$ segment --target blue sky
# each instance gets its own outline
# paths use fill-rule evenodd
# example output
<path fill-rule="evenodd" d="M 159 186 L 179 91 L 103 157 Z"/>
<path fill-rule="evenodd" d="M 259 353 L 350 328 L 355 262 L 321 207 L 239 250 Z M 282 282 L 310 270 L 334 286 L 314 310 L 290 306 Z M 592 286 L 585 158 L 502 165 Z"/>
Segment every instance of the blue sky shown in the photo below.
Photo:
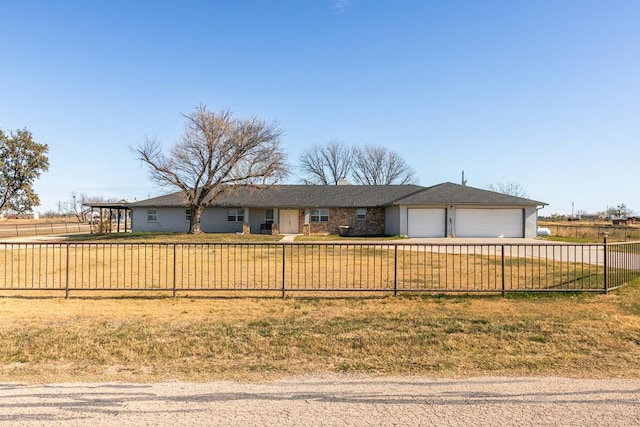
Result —
<path fill-rule="evenodd" d="M 497 182 L 518 182 L 532 198 L 550 203 L 541 214 L 571 213 L 571 209 L 595 212 L 622 203 L 640 213 L 639 173 L 640 143 L 640 1 L 542 0 L 466 1 L 395 0 L 75 1 L 1 0 L 0 5 L 0 129 L 30 129 L 36 141 L 49 145 L 50 168 L 35 185 L 42 202 L 39 211 L 54 210 L 74 192 L 110 198 L 142 199 L 169 191 L 155 186 L 130 148 L 153 136 L 168 145 L 180 139 L 184 115 L 202 102 L 215 111 L 228 108 L 241 117 L 255 116 L 278 121 L 285 134 L 282 140 L 293 166 L 304 149 L 336 139 L 352 144 L 377 144 L 399 152 L 416 171 L 423 186 L 460 181 L 463 169 L 470 186 L 482 188 Z"/>

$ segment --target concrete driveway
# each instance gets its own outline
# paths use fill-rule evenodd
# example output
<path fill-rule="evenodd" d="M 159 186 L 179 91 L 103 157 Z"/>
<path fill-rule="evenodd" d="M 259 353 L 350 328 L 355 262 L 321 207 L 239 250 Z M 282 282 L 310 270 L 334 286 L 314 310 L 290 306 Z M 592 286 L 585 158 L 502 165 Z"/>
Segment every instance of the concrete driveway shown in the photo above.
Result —
<path fill-rule="evenodd" d="M 129 384 L 124 383 L 98 384 L 54 384 L 30 386 L 0 383 L 0 424 L 15 426 L 136 426 L 140 425 L 169 426 L 507 426 L 640 426 L 640 380 L 594 380 L 555 378 L 506 378 L 496 377 L 461 379 L 447 379 L 351 376 L 309 376 L 291 378 L 265 383 L 238 383 L 234 382 Z"/>
<path fill-rule="evenodd" d="M 604 248 L 597 244 L 583 246 L 561 242 L 549 241 L 530 238 L 412 238 L 401 241 L 407 244 L 424 245 L 421 250 L 440 253 L 467 254 L 476 254 L 490 256 L 501 256 L 503 250 L 505 256 L 509 257 L 535 259 L 551 259 L 564 262 L 573 262 L 597 265 L 604 265 Z"/>
<path fill-rule="evenodd" d="M 535 244 L 566 244 L 561 242 L 550 241 L 532 238 L 455 238 L 410 238 L 398 241 L 399 242 L 403 242 L 421 244 L 444 244 L 467 245 L 477 245 L 488 244 L 492 245 L 509 244 L 524 244 L 528 245 Z"/>

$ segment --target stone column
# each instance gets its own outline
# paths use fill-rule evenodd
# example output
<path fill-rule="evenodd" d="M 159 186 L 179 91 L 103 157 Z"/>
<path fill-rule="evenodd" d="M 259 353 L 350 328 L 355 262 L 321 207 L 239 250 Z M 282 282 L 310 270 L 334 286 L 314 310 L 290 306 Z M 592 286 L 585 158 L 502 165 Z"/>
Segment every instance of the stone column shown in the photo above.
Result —
<path fill-rule="evenodd" d="M 243 231 L 243 235 L 247 235 L 251 234 L 250 224 L 249 215 L 250 217 L 250 212 L 249 208 L 244 207 L 244 214 Z"/>

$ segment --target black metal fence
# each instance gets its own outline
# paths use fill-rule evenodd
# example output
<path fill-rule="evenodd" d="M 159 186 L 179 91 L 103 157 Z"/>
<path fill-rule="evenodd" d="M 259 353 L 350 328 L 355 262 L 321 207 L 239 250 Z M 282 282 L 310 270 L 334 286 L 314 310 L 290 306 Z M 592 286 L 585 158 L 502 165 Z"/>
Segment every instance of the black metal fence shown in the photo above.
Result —
<path fill-rule="evenodd" d="M 22 295 L 28 292 L 44 292 L 69 294 L 103 291 L 157 293 L 174 295 L 201 292 L 223 295 L 266 293 L 281 295 L 326 292 L 417 293 L 596 292 L 607 292 L 640 276 L 640 243 L 591 244 L 466 244 L 342 243 L 206 243 L 199 244 L 169 243 L 66 243 L 0 243 L 0 290 L 6 295 Z"/>

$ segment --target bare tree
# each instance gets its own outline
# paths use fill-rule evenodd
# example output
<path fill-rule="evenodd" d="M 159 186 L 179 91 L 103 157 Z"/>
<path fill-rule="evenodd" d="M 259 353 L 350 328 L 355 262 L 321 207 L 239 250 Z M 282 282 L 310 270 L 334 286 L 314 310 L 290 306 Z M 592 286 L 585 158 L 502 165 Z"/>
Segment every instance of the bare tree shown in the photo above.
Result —
<path fill-rule="evenodd" d="M 92 209 L 88 204 L 93 203 L 100 203 L 104 202 L 111 203 L 118 201 L 114 198 L 106 199 L 100 196 L 89 196 L 85 193 L 77 193 L 73 191 L 69 200 L 63 202 L 59 202 L 59 206 L 62 214 L 69 216 L 73 215 L 77 218 L 78 222 L 87 222 Z"/>
<path fill-rule="evenodd" d="M 219 195 L 240 186 L 262 186 L 271 184 L 286 176 L 286 158 L 279 141 L 282 132 L 276 122 L 268 123 L 255 117 L 248 119 L 236 119 L 228 109 L 217 113 L 209 112 L 204 105 L 200 105 L 193 113 L 183 116 L 186 120 L 185 129 L 181 140 L 172 146 L 166 155 L 157 139 L 148 139 L 134 150 L 140 159 L 149 166 L 152 179 L 161 185 L 176 187 L 185 194 L 190 215 L 189 234 L 201 233 L 200 222 L 204 208 L 214 202 Z"/>
<path fill-rule="evenodd" d="M 88 197 L 85 193 L 81 193 L 71 192 L 71 198 L 61 204 L 62 213 L 66 215 L 72 215 L 76 217 L 78 221 L 82 223 L 87 221 L 87 217 L 91 209 L 83 204 L 89 201 Z"/>
<path fill-rule="evenodd" d="M 499 183 L 487 185 L 488 190 L 508 195 L 525 198 L 529 196 L 524 189 L 519 183 L 511 182 L 497 182 Z"/>
<path fill-rule="evenodd" d="M 406 184 L 414 184 L 417 180 L 416 173 L 404 160 L 397 152 L 389 150 L 380 146 L 367 145 L 363 147 L 357 147 L 355 150 L 352 172 L 352 176 L 356 184 L 377 185 Z"/>
<path fill-rule="evenodd" d="M 336 185 L 342 179 L 348 178 L 351 173 L 351 170 L 355 149 L 338 140 L 333 140 L 322 146 L 316 145 L 304 151 L 299 159 L 301 171 L 303 175 L 302 179 L 305 184 Z"/>
<path fill-rule="evenodd" d="M 606 212 L 608 217 L 627 217 L 633 215 L 633 211 L 629 208 L 628 208 L 626 204 L 622 203 L 620 203 L 614 207 L 609 207 Z"/>

